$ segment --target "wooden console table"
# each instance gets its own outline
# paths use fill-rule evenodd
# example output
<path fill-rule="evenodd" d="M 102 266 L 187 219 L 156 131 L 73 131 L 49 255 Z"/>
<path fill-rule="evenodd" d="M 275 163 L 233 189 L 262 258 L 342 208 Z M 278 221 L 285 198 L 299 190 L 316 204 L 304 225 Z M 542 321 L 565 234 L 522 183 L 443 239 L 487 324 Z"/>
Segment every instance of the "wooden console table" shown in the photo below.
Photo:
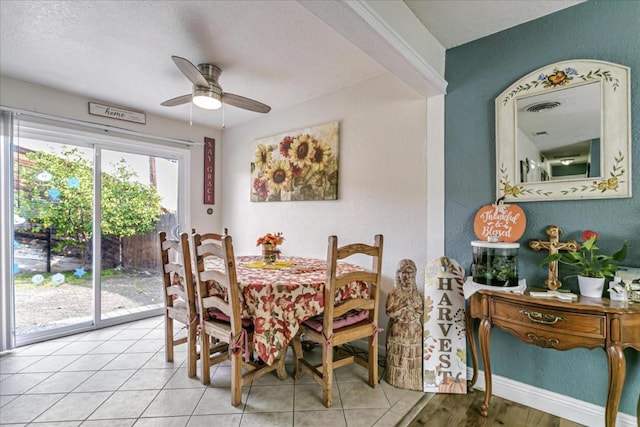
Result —
<path fill-rule="evenodd" d="M 493 325 L 511 333 L 524 342 L 546 348 L 565 350 L 576 348 L 602 348 L 606 351 L 609 375 L 605 420 L 606 427 L 614 427 L 626 370 L 626 363 L 623 349 L 629 346 L 640 352 L 640 304 L 611 301 L 607 298 L 599 299 L 580 297 L 577 302 L 565 302 L 554 299 L 535 298 L 528 295 L 528 291 L 521 295 L 490 290 L 480 290 L 470 297 L 471 306 L 467 316 L 467 331 L 473 363 L 473 377 L 469 383 L 469 389 L 477 381 L 478 363 L 473 318 L 480 319 L 479 332 L 479 340 L 485 375 L 485 400 L 480 406 L 480 414 L 487 417 L 492 391 L 490 356 L 490 332 Z M 640 397 L 638 403 L 640 409 Z"/>

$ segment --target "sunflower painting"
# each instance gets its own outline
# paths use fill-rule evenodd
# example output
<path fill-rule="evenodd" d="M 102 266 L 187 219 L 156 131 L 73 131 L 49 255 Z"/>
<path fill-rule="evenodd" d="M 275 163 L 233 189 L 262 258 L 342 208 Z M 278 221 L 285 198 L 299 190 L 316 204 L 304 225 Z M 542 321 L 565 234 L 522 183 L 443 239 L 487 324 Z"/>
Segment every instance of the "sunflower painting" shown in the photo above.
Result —
<path fill-rule="evenodd" d="M 253 144 L 251 168 L 251 202 L 288 201 L 337 200 L 338 169 L 339 122 L 335 121 L 312 127 L 255 140 Z"/>

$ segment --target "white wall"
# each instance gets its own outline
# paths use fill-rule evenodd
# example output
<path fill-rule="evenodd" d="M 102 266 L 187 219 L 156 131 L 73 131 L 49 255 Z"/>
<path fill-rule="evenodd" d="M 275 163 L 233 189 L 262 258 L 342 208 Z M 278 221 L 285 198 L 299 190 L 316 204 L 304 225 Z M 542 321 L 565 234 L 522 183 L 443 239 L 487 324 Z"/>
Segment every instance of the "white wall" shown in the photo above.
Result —
<path fill-rule="evenodd" d="M 107 125 L 162 137 L 193 141 L 201 143 L 205 136 L 216 139 L 216 153 L 220 152 L 220 131 L 195 125 L 191 127 L 188 123 L 147 114 L 145 125 L 95 116 L 88 114 L 88 102 L 93 101 L 107 103 L 102 101 L 90 99 L 59 91 L 46 87 L 0 76 L 0 104 L 4 106 L 66 118 Z M 216 206 L 203 205 L 203 147 L 199 145 L 191 148 L 190 175 L 190 184 L 188 189 L 182 189 L 191 193 L 190 210 L 191 226 L 198 229 L 219 230 L 222 217 L 220 207 L 221 196 L 220 185 L 221 178 L 220 159 L 218 154 L 216 160 Z M 210 216 L 206 212 L 208 207 L 213 207 L 214 213 Z"/>
<path fill-rule="evenodd" d="M 233 236 L 236 254 L 258 254 L 260 249 L 255 246 L 256 238 L 267 232 L 283 232 L 286 240 L 282 248 L 284 254 L 326 258 L 327 237 L 333 233 L 339 237 L 339 243 L 373 242 L 374 233 L 384 234 L 383 276 L 384 274 L 380 326 L 386 327 L 387 319 L 383 309 L 386 296 L 392 288 L 397 264 L 402 258 L 412 258 L 422 271 L 426 263 L 427 222 L 426 117 L 427 100 L 390 74 L 383 74 L 356 85 L 311 100 L 284 111 L 278 111 L 246 124 L 223 131 L 222 154 L 223 227 L 228 227 Z M 251 146 L 252 140 L 335 120 L 340 122 L 338 201 L 322 201 L 250 203 L 250 164 L 252 157 Z M 422 274 L 418 274 L 419 288 L 423 285 Z"/>

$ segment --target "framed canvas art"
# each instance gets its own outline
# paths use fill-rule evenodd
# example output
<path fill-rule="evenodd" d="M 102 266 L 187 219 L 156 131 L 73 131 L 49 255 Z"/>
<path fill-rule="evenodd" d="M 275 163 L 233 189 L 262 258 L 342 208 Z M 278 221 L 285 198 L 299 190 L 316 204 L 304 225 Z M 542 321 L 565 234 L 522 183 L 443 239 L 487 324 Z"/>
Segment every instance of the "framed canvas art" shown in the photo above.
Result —
<path fill-rule="evenodd" d="M 253 142 L 251 168 L 251 202 L 257 202 L 331 200 L 337 200 L 338 173 L 339 122 L 335 121 L 319 125 L 258 139 Z"/>

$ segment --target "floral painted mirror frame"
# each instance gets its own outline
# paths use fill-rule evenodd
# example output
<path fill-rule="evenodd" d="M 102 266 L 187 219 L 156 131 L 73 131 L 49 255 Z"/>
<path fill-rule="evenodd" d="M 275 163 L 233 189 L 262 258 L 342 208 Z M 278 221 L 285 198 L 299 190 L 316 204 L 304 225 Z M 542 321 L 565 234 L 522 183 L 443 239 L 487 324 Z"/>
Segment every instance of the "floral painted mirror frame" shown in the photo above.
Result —
<path fill-rule="evenodd" d="M 504 196 L 506 201 L 542 201 L 588 199 L 617 198 L 631 197 L 631 121 L 630 68 L 609 62 L 590 60 L 570 60 L 549 65 L 533 71 L 511 85 L 496 98 L 496 171 L 497 199 Z M 567 89 L 589 83 L 599 83 L 602 92 L 601 119 L 601 161 L 599 177 L 536 182 L 518 182 L 518 162 L 516 142 L 518 132 L 516 102 L 519 98 L 531 96 L 560 89 Z"/>

